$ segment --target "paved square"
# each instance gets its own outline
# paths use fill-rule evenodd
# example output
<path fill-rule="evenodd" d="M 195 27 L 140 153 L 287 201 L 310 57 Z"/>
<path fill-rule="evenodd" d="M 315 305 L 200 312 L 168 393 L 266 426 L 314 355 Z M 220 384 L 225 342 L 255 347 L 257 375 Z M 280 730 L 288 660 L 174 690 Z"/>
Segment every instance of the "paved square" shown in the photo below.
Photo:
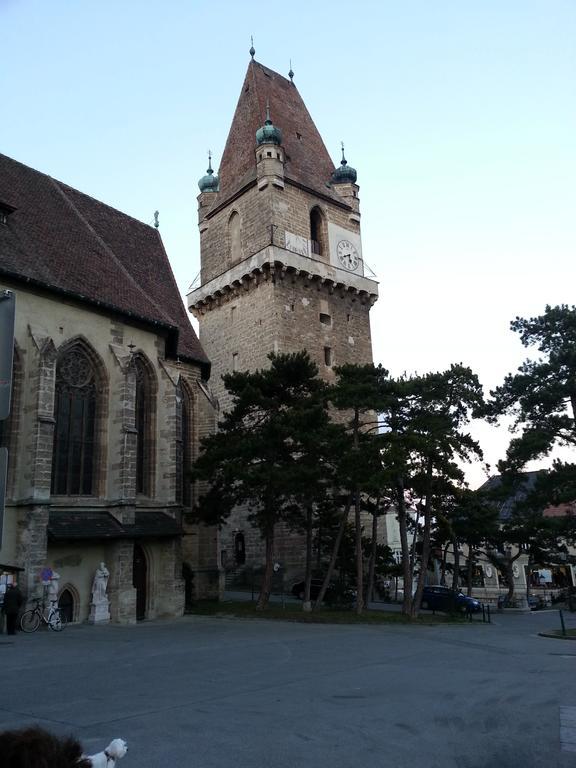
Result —
<path fill-rule="evenodd" d="M 346 768 L 388 766 L 395 768 L 547 768 L 576 766 L 576 753 L 560 747 L 570 745 L 576 701 L 576 642 L 540 638 L 536 632 L 557 624 L 557 613 L 541 613 L 524 616 L 497 616 L 495 625 L 428 627 L 335 626 L 188 617 L 176 621 L 145 623 L 132 627 L 70 627 L 60 634 L 42 632 L 34 635 L 0 636 L 0 728 L 9 728 L 37 722 L 53 730 L 78 735 L 88 752 L 100 751 L 114 736 L 127 739 L 131 749 L 118 768 L 223 768 L 305 768 Z"/>

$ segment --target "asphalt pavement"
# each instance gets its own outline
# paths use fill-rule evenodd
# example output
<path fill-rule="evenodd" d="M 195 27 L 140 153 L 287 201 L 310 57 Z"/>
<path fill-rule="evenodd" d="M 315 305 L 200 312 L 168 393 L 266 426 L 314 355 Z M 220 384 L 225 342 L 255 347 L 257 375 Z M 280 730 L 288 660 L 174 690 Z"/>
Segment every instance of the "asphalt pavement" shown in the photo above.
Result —
<path fill-rule="evenodd" d="M 144 622 L 134 626 L 71 626 L 61 633 L 42 631 L 33 635 L 0 636 L 0 729 L 38 723 L 57 732 L 78 735 L 89 754 L 103 749 L 113 737 L 126 738 L 130 752 L 116 767 L 233 768 L 353 768 L 377 765 L 398 768 L 561 768 L 576 767 L 576 642 L 542 638 L 537 632 L 559 627 L 558 612 L 540 613 L 496 616 L 493 625 L 479 623 L 430 627 L 338 625 L 316 625 L 260 620 L 241 620 L 187 616 L 179 620 Z M 568 624 L 576 627 L 576 614 L 567 614 Z"/>

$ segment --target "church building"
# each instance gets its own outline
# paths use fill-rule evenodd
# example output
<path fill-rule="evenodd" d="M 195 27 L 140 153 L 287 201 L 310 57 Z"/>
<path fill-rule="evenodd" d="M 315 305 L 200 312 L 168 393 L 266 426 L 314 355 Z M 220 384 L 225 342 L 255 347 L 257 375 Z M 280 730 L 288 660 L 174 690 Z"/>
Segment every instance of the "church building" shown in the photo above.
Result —
<path fill-rule="evenodd" d="M 6 505 L 0 554 L 0 589 L 16 577 L 27 598 L 42 597 L 47 585 L 70 621 L 84 621 L 93 615 L 95 574 L 103 562 L 108 573 L 106 612 L 112 621 L 131 622 L 144 618 L 180 615 L 193 597 L 218 595 L 217 532 L 188 522 L 195 496 L 189 473 L 202 436 L 214 429 L 216 411 L 206 383 L 211 366 L 185 311 L 157 228 L 144 224 L 40 172 L 0 155 L 0 292 L 9 291 L 15 296 L 16 307 L 12 399 L 9 420 L 0 421 L 0 445 L 8 449 Z"/>
<path fill-rule="evenodd" d="M 335 365 L 372 363 L 369 312 L 378 295 L 378 287 L 364 264 L 361 236 L 359 190 L 356 171 L 348 165 L 342 149 L 342 162 L 336 168 L 293 80 L 293 72 L 286 78 L 255 61 L 253 48 L 217 176 L 211 166 L 199 183 L 198 218 L 201 242 L 201 282 L 188 296 L 189 309 L 199 321 L 200 341 L 212 364 L 211 385 L 223 413 L 230 405 L 220 376 L 235 370 L 254 370 L 268 366 L 268 353 L 307 350 L 325 380 L 333 382 Z M 239 509 L 221 535 L 221 563 L 229 570 L 261 562 L 261 544 L 258 533 L 247 526 L 243 512 Z M 286 573 L 296 573 L 302 560 L 300 539 L 286 532 L 277 539 L 277 557 Z"/>

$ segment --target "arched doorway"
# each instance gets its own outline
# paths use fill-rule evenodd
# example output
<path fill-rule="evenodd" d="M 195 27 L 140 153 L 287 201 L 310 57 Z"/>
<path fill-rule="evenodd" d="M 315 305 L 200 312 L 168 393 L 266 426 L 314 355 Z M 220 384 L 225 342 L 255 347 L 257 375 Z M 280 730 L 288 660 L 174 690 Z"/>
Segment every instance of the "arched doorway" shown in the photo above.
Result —
<path fill-rule="evenodd" d="M 74 620 L 74 596 L 69 589 L 65 588 L 61 593 L 58 600 L 58 607 L 62 615 L 65 619 L 67 623 L 72 623 Z"/>
<path fill-rule="evenodd" d="M 145 552 L 139 544 L 134 543 L 133 568 L 133 585 L 136 590 L 136 616 L 137 622 L 146 618 L 147 598 L 147 562 Z"/>

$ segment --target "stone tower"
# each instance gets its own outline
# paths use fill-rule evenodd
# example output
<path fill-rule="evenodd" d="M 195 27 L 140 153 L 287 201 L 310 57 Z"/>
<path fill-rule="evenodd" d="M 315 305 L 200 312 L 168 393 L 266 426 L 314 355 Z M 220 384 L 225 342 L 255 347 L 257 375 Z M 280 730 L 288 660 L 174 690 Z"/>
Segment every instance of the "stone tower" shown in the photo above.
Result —
<path fill-rule="evenodd" d="M 377 283 L 364 275 L 356 172 L 344 159 L 336 169 L 294 83 L 252 59 L 246 74 L 217 176 L 210 167 L 199 183 L 198 218 L 201 241 L 201 284 L 188 295 L 188 307 L 199 321 L 200 341 L 212 364 L 211 386 L 223 412 L 229 405 L 220 375 L 235 370 L 252 370 L 268 366 L 268 353 L 307 350 L 326 380 L 332 381 L 337 364 L 372 362 L 369 310 L 377 298 Z M 228 558 L 239 555 L 233 539 L 226 545 Z"/>

